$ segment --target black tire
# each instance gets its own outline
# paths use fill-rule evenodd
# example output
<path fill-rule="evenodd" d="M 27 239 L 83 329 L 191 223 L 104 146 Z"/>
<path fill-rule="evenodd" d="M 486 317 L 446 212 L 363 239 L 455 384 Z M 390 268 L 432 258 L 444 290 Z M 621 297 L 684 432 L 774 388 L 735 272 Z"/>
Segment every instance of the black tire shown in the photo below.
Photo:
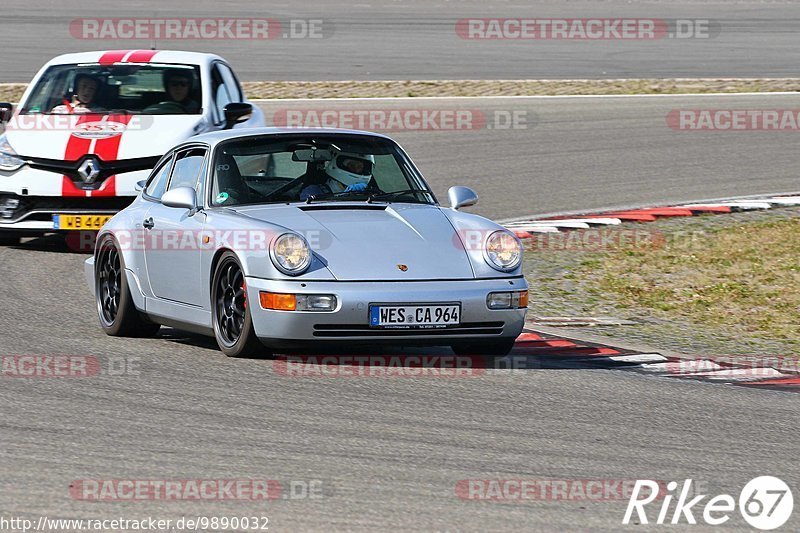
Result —
<path fill-rule="evenodd" d="M 456 355 L 468 355 L 492 357 L 501 357 L 509 354 L 514 346 L 516 339 L 499 338 L 491 341 L 484 340 L 466 341 L 452 344 L 451 348 Z"/>
<path fill-rule="evenodd" d="M 95 289 L 97 310 L 100 323 L 103 330 L 108 336 L 131 337 L 154 337 L 161 326 L 154 323 L 136 309 L 133 301 L 124 271 L 124 263 L 116 241 L 109 235 L 105 235 L 98 245 L 95 257 Z"/>
<path fill-rule="evenodd" d="M 212 319 L 215 337 L 221 352 L 230 357 L 246 357 L 267 356 L 266 349 L 256 336 L 252 322 L 251 311 L 247 304 L 244 274 L 240 264 L 235 254 L 231 252 L 225 252 L 218 261 L 213 274 L 211 295 Z"/>

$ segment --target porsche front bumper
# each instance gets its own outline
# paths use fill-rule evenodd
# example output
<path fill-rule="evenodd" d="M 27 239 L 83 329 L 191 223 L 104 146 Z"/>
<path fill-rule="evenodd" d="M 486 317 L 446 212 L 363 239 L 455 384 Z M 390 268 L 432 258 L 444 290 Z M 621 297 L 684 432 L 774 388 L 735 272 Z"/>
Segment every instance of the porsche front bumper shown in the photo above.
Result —
<path fill-rule="evenodd" d="M 492 310 L 487 307 L 487 296 L 490 292 L 527 290 L 527 283 L 523 277 L 477 280 L 388 282 L 384 281 L 344 282 L 311 282 L 266 280 L 257 278 L 247 278 L 247 294 L 256 334 L 265 345 L 274 348 L 286 348 L 312 344 L 375 343 L 445 345 L 466 340 L 513 339 L 519 335 L 524 325 L 525 309 Z M 461 304 L 461 323 L 456 327 L 429 329 L 378 329 L 369 326 L 369 308 L 371 304 L 423 304 L 457 302 Z M 338 301 L 336 310 L 327 312 L 265 310 L 259 306 L 259 291 L 299 294 L 335 294 Z"/>

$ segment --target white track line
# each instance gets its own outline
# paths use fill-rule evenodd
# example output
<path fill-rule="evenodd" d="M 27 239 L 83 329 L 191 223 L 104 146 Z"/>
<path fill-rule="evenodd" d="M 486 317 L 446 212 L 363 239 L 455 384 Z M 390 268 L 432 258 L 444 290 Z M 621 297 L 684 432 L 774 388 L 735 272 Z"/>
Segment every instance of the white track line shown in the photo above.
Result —
<path fill-rule="evenodd" d="M 621 220 L 617 218 L 611 218 L 603 217 L 599 218 L 579 217 L 578 218 L 564 219 L 548 219 L 524 221 L 509 223 L 506 227 L 510 227 L 518 225 L 538 225 L 540 224 L 551 225 L 555 223 L 571 223 L 575 222 L 584 223 L 592 225 L 617 225 L 621 224 Z"/>
<path fill-rule="evenodd" d="M 683 377 L 700 377 L 705 379 L 714 380 L 751 381 L 788 377 L 792 376 L 782 373 L 772 368 L 763 367 L 761 368 L 731 368 L 707 372 L 690 373 L 680 375 Z"/>
<path fill-rule="evenodd" d="M 661 362 L 642 365 L 641 370 L 678 375 L 683 375 L 701 372 L 714 371 L 723 369 L 723 367 L 715 362 L 710 360 L 682 360 L 676 361 Z"/>
<path fill-rule="evenodd" d="M 787 197 L 779 198 L 781 197 L 770 198 L 766 198 L 765 201 L 774 204 L 780 205 L 791 206 L 800 205 L 800 197 L 796 196 L 792 197 Z"/>
<path fill-rule="evenodd" d="M 584 222 L 574 221 L 548 220 L 547 221 L 537 222 L 532 222 L 518 225 L 513 227 L 513 229 L 522 229 L 524 232 L 524 228 L 550 227 L 574 229 L 587 229 L 590 227 L 588 223 Z"/>
<path fill-rule="evenodd" d="M 615 355 L 609 356 L 605 358 L 618 362 L 648 364 L 658 364 L 667 361 L 667 357 L 656 353 L 643 353 L 641 354 Z"/>
<path fill-rule="evenodd" d="M 551 226 L 526 226 L 520 227 L 507 228 L 512 231 L 517 231 L 531 233 L 560 233 L 559 227 Z"/>
<path fill-rule="evenodd" d="M 534 215 L 526 215 L 497 221 L 502 225 L 520 222 L 545 222 L 554 217 L 564 216 L 574 219 L 592 217 L 592 213 L 633 211 L 641 209 L 647 209 L 668 207 L 697 206 L 726 206 L 732 203 L 764 203 L 765 198 L 800 198 L 800 193 L 796 191 L 789 192 L 764 193 L 731 197 L 696 200 L 692 202 L 679 205 L 663 205 L 658 206 L 648 205 L 630 205 L 614 206 L 583 211 L 564 211 Z"/>
<path fill-rule="evenodd" d="M 669 94 L 632 94 L 610 95 L 523 95 L 501 96 L 431 96 L 409 97 L 388 97 L 316 98 L 289 98 L 267 99 L 250 99 L 249 101 L 255 103 L 297 102 L 346 101 L 386 101 L 455 100 L 484 99 L 563 99 L 578 98 L 582 99 L 601 98 L 644 98 L 695 97 L 735 97 L 739 96 L 750 97 L 777 96 L 799 96 L 799 92 L 746 92 L 744 93 L 691 93 Z"/>

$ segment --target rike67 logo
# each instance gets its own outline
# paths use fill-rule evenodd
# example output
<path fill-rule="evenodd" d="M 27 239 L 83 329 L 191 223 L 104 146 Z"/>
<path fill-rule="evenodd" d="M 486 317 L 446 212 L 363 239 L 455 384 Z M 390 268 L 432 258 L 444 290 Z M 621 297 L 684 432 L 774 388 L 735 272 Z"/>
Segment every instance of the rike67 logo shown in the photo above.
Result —
<path fill-rule="evenodd" d="M 660 499 L 660 506 L 655 523 L 660 525 L 685 523 L 698 524 L 694 513 L 702 513 L 702 519 L 706 524 L 715 526 L 724 524 L 729 521 L 737 506 L 737 502 L 732 495 L 724 494 L 718 495 L 706 500 L 709 495 L 692 493 L 692 480 L 688 478 L 680 488 L 676 481 L 667 482 L 665 495 L 661 494 L 659 482 L 651 480 L 637 480 L 630 498 L 622 523 L 626 525 L 630 524 L 632 519 L 639 524 L 648 524 L 652 516 L 648 517 L 645 507 L 656 500 Z M 787 484 L 778 478 L 770 476 L 760 476 L 749 481 L 740 492 L 738 500 L 738 511 L 749 525 L 760 530 L 773 530 L 785 524 L 791 516 L 793 509 L 793 495 Z M 671 508 L 674 500 L 676 504 Z"/>

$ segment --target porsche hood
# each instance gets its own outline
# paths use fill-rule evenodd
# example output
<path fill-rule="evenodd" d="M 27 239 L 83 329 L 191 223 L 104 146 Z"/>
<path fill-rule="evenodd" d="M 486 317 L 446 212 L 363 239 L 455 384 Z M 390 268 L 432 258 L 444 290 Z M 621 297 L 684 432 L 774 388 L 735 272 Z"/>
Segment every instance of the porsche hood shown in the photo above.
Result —
<path fill-rule="evenodd" d="M 407 204 L 358 204 L 327 203 L 321 204 L 243 208 L 236 210 L 241 214 L 283 226 L 303 235 L 336 279 L 350 281 L 471 279 L 475 277 L 469 258 L 459 237 L 447 217 L 436 206 Z"/>

